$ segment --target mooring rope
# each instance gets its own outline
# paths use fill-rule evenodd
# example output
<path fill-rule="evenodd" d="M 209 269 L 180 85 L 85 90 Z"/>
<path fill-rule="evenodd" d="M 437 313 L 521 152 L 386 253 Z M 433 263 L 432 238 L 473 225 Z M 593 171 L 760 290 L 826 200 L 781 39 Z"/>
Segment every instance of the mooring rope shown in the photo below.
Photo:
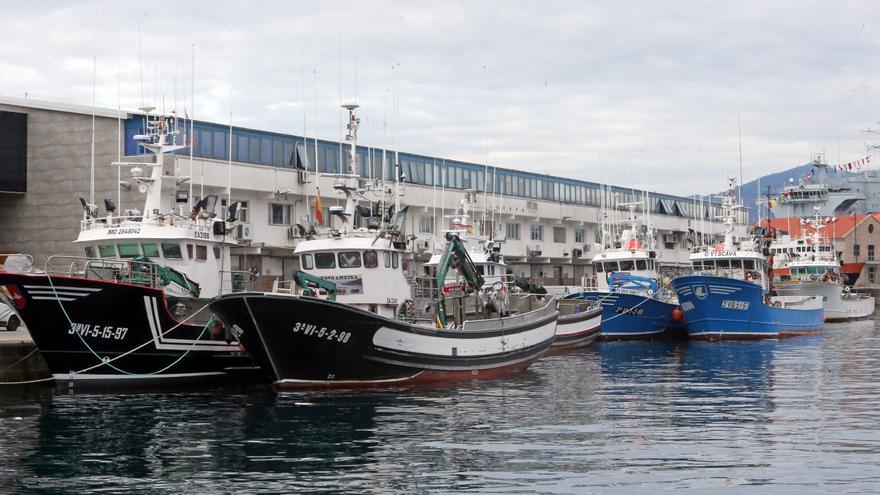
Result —
<path fill-rule="evenodd" d="M 153 338 L 119 355 L 112 358 L 102 357 L 92 349 L 79 333 L 77 335 L 85 346 L 100 362 L 97 364 L 86 368 L 68 373 L 70 376 L 84 373 L 105 365 L 121 373 L 129 375 L 139 374 L 144 375 L 155 375 L 163 372 L 177 364 L 191 352 L 197 342 L 201 339 L 205 332 L 211 321 L 210 319 L 202 329 L 200 334 L 183 354 L 170 364 L 158 370 L 147 373 L 134 373 L 123 370 L 111 364 L 115 361 L 131 354 L 154 342 Z M 158 335 L 164 336 L 181 326 L 194 317 L 209 306 L 209 303 L 204 305 L 169 329 Z M 73 323 L 64 307 L 62 302 L 58 297 L 57 291 L 51 279 L 51 275 L 47 273 L 46 276 L 61 310 L 68 322 L 72 328 Z M 14 385 L 40 383 L 55 380 L 55 376 L 40 379 L 12 382 L 0 382 L 0 385 Z M 6 369 L 8 369 L 25 360 L 23 359 Z M 36 351 L 36 347 L 32 353 Z"/>

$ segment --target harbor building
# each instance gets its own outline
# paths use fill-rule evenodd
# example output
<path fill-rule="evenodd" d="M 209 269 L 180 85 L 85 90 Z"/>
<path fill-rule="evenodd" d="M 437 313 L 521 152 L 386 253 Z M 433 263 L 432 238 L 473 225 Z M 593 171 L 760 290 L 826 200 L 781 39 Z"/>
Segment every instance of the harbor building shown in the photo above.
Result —
<path fill-rule="evenodd" d="M 377 194 L 364 200 L 380 200 L 382 187 L 400 180 L 401 204 L 408 207 L 406 232 L 412 236 L 412 249 L 422 255 L 438 248 L 442 231 L 449 228 L 465 196 L 472 201 L 473 232 L 498 241 L 508 264 L 516 273 L 547 285 L 579 285 L 594 276 L 590 263 L 606 231 L 613 236 L 614 225 L 627 218 L 626 203 L 647 203 L 646 214 L 655 232 L 657 258 L 665 265 L 687 266 L 690 250 L 707 235 L 722 233 L 720 203 L 593 182 L 588 168 L 580 180 L 361 145 L 357 149 L 357 173 Z M 40 267 L 51 254 L 83 255 L 83 248 L 74 244 L 83 216 L 82 202 L 98 204 L 103 216 L 108 205 L 121 215 L 124 210 L 143 208 L 144 198 L 128 168 L 112 166 L 112 162 L 148 160 L 134 139 L 144 128 L 144 113 L 0 96 L 0 244 L 0 252 L 20 252 L 32 254 Z M 344 199 L 332 186 L 342 170 L 346 151 L 340 142 L 199 121 L 179 121 L 193 145 L 165 162 L 167 176 L 178 176 L 183 208 L 208 195 L 219 196 L 217 214 L 224 214 L 228 202 L 242 202 L 234 237 L 241 245 L 233 249 L 233 268 L 254 271 L 261 287 L 268 288 L 274 279 L 289 278 L 296 265 L 292 252 L 301 235 L 300 226 L 309 226 L 319 195 L 324 219 L 332 219 L 331 208 Z M 740 211 L 740 227 L 745 230 L 747 211 Z M 719 189 L 725 177 L 718 177 Z"/>

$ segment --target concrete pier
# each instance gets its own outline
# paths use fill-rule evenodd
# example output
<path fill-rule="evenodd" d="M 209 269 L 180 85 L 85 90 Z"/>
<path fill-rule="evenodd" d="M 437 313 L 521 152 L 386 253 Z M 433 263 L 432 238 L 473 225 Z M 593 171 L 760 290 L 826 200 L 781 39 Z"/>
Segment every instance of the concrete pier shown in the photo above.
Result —
<path fill-rule="evenodd" d="M 9 382 L 35 380 L 49 377 L 50 373 L 44 359 L 36 347 L 27 330 L 23 326 L 14 332 L 0 331 L 0 382 Z"/>

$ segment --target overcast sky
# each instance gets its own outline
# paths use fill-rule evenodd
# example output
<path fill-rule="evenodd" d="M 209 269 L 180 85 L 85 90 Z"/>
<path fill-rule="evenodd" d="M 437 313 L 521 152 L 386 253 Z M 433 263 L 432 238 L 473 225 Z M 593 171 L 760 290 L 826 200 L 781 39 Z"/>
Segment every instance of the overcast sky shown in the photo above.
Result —
<path fill-rule="evenodd" d="M 302 134 L 304 123 L 310 136 L 339 140 L 339 101 L 356 99 L 362 106 L 361 143 L 518 169 L 682 194 L 723 190 L 725 176 L 739 174 L 739 119 L 745 180 L 808 162 L 812 153 L 825 151 L 830 163 L 860 159 L 872 137 L 861 131 L 880 121 L 880 39 L 877 22 L 880 2 L 777 1 L 735 2 L 580 2 L 195 2 L 156 3 L 163 11 L 148 10 L 149 2 L 30 2 L 0 0 L 0 91 L 1 95 L 90 104 L 92 100 L 92 58 L 97 56 L 96 101 L 102 106 L 132 108 L 164 98 L 166 108 L 190 108 L 199 119 L 228 123 L 231 106 L 234 125 Z M 195 43 L 195 102 L 190 102 L 191 44 Z"/>

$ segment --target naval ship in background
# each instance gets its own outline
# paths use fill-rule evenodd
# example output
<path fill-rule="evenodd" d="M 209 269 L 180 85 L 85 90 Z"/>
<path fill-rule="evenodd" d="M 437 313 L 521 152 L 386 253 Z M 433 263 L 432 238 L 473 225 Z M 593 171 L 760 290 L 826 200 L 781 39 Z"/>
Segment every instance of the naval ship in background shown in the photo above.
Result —
<path fill-rule="evenodd" d="M 793 178 L 788 179 L 790 183 L 777 192 L 779 199 L 765 196 L 758 200 L 761 210 L 765 212 L 769 202 L 772 206 L 770 210 L 773 217 L 779 218 L 794 217 L 811 217 L 818 211 L 819 216 L 826 217 L 867 213 L 880 211 L 880 170 L 861 170 L 854 173 L 846 172 L 835 178 L 829 178 L 828 170 L 833 168 L 826 163 L 822 154 L 816 154 L 810 162 L 811 171 L 805 174 L 795 184 Z"/>

